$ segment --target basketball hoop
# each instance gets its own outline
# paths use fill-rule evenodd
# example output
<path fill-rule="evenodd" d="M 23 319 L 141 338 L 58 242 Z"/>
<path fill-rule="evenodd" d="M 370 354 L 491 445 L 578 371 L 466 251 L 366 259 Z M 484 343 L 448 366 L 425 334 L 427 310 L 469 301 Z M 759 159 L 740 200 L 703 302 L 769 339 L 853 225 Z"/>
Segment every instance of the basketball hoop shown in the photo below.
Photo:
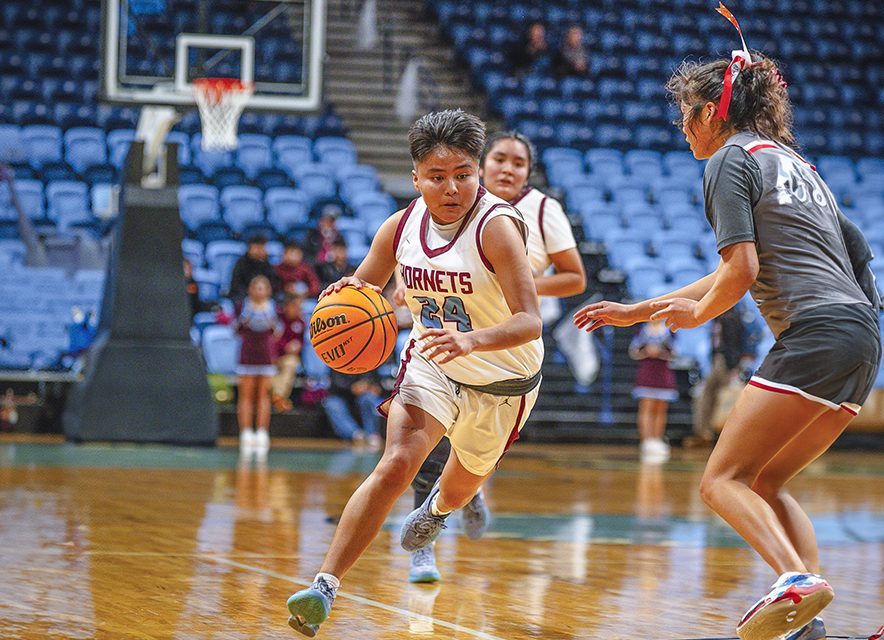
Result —
<path fill-rule="evenodd" d="M 231 150 L 237 148 L 237 126 L 239 118 L 254 90 L 254 85 L 230 78 L 200 78 L 192 80 L 202 125 L 202 141 L 201 145 L 204 150 Z"/>

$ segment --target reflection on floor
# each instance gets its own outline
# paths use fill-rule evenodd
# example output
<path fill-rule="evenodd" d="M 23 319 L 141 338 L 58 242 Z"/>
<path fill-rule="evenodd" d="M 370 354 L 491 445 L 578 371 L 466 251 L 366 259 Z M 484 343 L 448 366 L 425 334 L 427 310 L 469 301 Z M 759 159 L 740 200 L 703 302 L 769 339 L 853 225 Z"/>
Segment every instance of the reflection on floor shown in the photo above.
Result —
<path fill-rule="evenodd" d="M 2 439 L 0 445 L 0 638 L 299 638 L 286 625 L 285 598 L 313 578 L 347 498 L 376 463 L 379 454 L 310 441 L 277 443 L 265 468 L 238 467 L 235 448 L 200 449 L 120 445 L 77 445 Z M 688 638 L 731 636 L 737 619 L 775 577 L 759 558 L 701 503 L 697 491 L 704 455 L 683 454 L 664 466 L 640 465 L 633 450 L 621 448 L 517 446 L 488 486 L 487 497 L 495 517 L 488 535 L 477 542 L 459 536 L 456 521 L 436 546 L 443 582 L 431 586 L 407 583 L 408 556 L 398 546 L 398 525 L 411 506 L 410 495 L 400 499 L 384 530 L 346 579 L 332 616 L 318 637 L 353 640 L 421 638 L 549 639 Z M 792 491 L 812 516 L 821 546 L 825 573 L 838 595 L 825 614 L 830 632 L 870 635 L 884 620 L 884 481 L 884 458 L 870 453 L 830 452 L 794 481 Z"/>

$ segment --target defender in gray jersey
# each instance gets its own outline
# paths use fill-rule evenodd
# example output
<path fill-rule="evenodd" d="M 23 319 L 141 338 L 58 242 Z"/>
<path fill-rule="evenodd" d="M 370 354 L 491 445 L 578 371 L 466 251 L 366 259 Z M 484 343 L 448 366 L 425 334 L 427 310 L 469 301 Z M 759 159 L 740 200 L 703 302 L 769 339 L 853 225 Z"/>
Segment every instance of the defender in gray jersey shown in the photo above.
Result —
<path fill-rule="evenodd" d="M 831 600 L 835 592 L 819 574 L 819 558 L 813 525 L 784 485 L 831 446 L 858 411 L 869 393 L 881 359 L 877 293 L 867 265 L 872 255 L 860 232 L 841 214 L 833 196 L 814 168 L 792 150 L 791 110 L 785 85 L 774 63 L 754 52 L 738 51 L 732 59 L 705 64 L 683 63 L 667 86 L 682 111 L 682 130 L 696 158 L 709 159 L 704 176 L 705 209 L 716 238 L 721 259 L 716 271 L 668 295 L 630 305 L 605 301 L 585 307 L 574 316 L 577 325 L 590 331 L 603 325 L 624 326 L 662 317 L 673 330 L 696 327 L 732 308 L 749 289 L 778 340 L 736 404 L 710 457 L 699 489 L 705 502 L 725 519 L 780 576 L 770 592 L 745 613 L 736 630 L 743 640 L 814 640 L 825 637 L 825 627 L 817 615 Z"/>

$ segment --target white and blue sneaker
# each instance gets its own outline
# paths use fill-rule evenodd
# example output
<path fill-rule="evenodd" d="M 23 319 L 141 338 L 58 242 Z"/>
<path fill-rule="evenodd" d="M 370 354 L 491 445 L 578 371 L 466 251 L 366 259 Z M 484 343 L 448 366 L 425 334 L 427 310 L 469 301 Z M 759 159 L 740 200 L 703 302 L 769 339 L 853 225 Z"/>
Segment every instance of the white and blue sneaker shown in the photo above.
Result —
<path fill-rule="evenodd" d="M 434 549 L 434 542 L 413 552 L 410 557 L 409 583 L 434 583 L 440 581 L 441 577 L 436 564 Z"/>
<path fill-rule="evenodd" d="M 737 633 L 741 640 L 769 640 L 781 638 L 796 629 L 801 630 L 807 625 L 830 603 L 834 596 L 834 591 L 824 578 L 814 574 L 806 573 L 789 572 L 782 575 L 771 588 L 771 591 L 746 612 L 737 627 Z"/>
<path fill-rule="evenodd" d="M 413 552 L 426 546 L 435 540 L 445 527 L 445 520 L 451 513 L 439 516 L 433 514 L 431 510 L 431 504 L 440 491 L 438 481 L 432 489 L 423 504 L 408 515 L 402 526 L 400 534 L 400 542 L 403 549 L 409 552 Z"/>
<path fill-rule="evenodd" d="M 336 595 L 336 589 L 323 578 L 319 576 L 310 588 L 299 591 L 292 595 L 287 601 L 287 605 L 290 615 L 288 623 L 292 628 L 308 637 L 315 637 L 320 626 L 328 617 Z"/>
<path fill-rule="evenodd" d="M 825 640 L 827 636 L 825 626 L 822 619 L 817 617 L 803 627 L 794 632 L 786 637 L 785 640 Z"/>
<path fill-rule="evenodd" d="M 490 524 L 490 512 L 485 501 L 481 487 L 469 503 L 461 510 L 460 515 L 462 527 L 467 537 L 474 540 L 482 537 Z"/>

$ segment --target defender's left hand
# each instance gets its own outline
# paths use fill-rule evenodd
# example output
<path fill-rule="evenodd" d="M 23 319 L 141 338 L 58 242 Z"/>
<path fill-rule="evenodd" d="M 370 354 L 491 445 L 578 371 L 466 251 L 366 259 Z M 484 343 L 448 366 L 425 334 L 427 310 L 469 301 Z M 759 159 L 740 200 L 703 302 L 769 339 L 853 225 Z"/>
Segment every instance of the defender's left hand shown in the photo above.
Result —
<path fill-rule="evenodd" d="M 698 327 L 701 323 L 695 316 L 696 301 L 685 298 L 672 298 L 650 303 L 650 308 L 658 310 L 650 316 L 650 320 L 655 320 L 664 319 L 667 327 L 674 332 L 680 329 L 688 329 Z"/>

